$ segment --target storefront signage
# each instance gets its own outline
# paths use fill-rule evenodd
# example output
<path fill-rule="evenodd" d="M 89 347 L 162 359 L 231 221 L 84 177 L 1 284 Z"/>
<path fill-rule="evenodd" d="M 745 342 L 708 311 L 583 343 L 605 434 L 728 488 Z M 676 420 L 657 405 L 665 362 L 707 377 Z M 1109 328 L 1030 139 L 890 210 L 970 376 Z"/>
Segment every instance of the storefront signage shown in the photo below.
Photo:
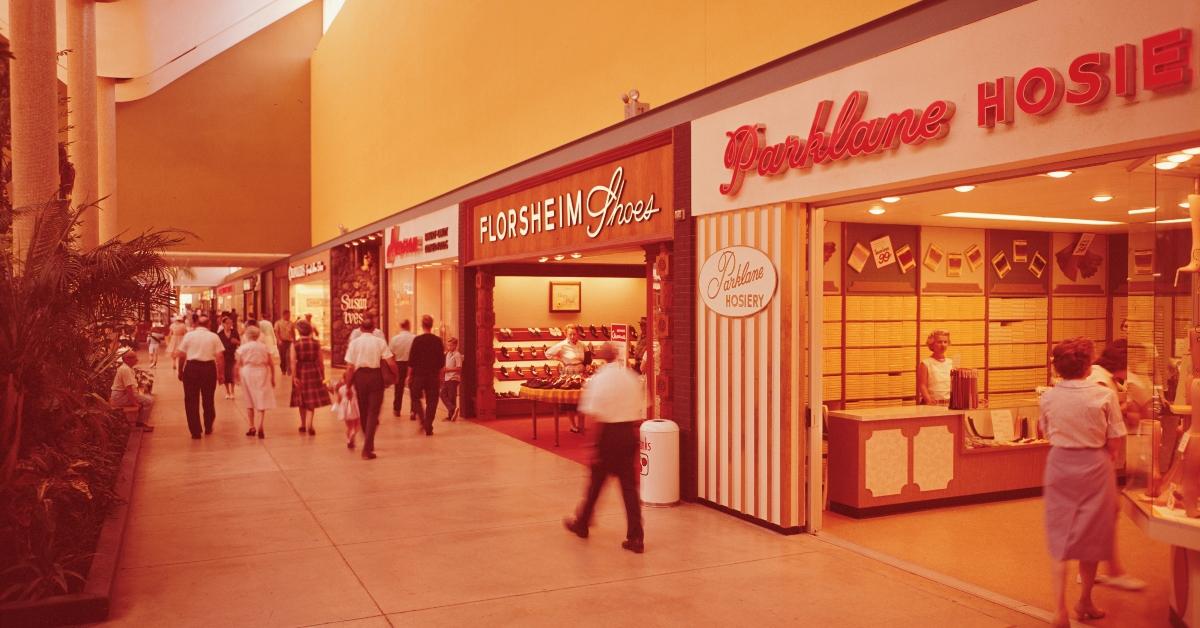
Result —
<path fill-rule="evenodd" d="M 523 255 L 530 256 L 545 252 L 561 253 L 585 249 L 616 240 L 633 241 L 669 238 L 672 232 L 673 190 L 671 184 L 672 153 L 670 144 L 605 163 L 474 206 L 472 210 L 473 260 Z"/>
<path fill-rule="evenodd" d="M 1157 149 L 1200 137 L 1200 92 L 1195 75 L 1200 67 L 1194 33 L 1200 22 L 1200 5 L 1193 0 L 1156 0 L 1153 10 L 1122 0 L 1059 0 L 1027 3 L 700 118 L 692 122 L 692 216 L 788 201 L 819 204 L 944 184 L 1039 163 L 1051 165 L 1089 155 Z M 1021 43 L 1014 45 L 1013 32 L 1022 32 Z"/>
<path fill-rule="evenodd" d="M 778 283 L 776 269 L 769 257 L 758 249 L 745 246 L 733 246 L 716 251 L 703 263 L 699 277 L 699 289 L 703 300 L 707 307 L 721 316 L 732 317 L 744 317 L 754 315 L 767 307 L 774 296 Z"/>
<path fill-rule="evenodd" d="M 377 328 L 386 328 L 386 322 L 383 316 L 380 259 L 383 244 L 376 238 L 352 247 L 334 247 L 330 252 L 330 345 L 332 350 L 331 363 L 336 367 L 342 367 L 350 336 L 355 328 L 360 326 L 368 316 L 372 318 Z"/>
<path fill-rule="evenodd" d="M 298 279 L 323 272 L 327 269 L 324 261 L 319 260 L 306 264 L 300 264 L 289 266 L 288 271 L 288 275 L 289 279 Z"/>
<path fill-rule="evenodd" d="M 385 268 L 391 268 L 447 259 L 458 256 L 458 206 L 454 205 L 387 228 L 385 232 Z"/>
<path fill-rule="evenodd" d="M 228 295 L 232 295 L 234 290 L 234 284 L 230 283 L 219 286 L 216 291 L 216 294 L 221 296 Z"/>
<path fill-rule="evenodd" d="M 256 282 L 254 277 L 244 278 L 242 284 L 242 288 L 244 292 L 249 291 L 255 290 L 256 286 Z"/>

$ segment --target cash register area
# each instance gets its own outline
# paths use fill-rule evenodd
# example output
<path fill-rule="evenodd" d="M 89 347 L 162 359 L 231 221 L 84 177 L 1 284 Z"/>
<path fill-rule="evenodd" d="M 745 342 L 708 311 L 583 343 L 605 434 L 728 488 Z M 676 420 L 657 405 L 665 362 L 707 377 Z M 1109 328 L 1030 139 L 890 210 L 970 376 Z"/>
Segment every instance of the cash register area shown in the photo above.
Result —
<path fill-rule="evenodd" d="M 1161 626 L 1168 615 L 1172 546 L 1148 535 L 1145 519 L 1178 515 L 1180 525 L 1200 527 L 1200 520 L 1163 510 L 1155 515 L 1145 493 L 1171 466 L 1175 443 L 1191 422 L 1185 393 L 1191 370 L 1186 331 L 1195 324 L 1191 273 L 1174 285 L 1176 268 L 1187 265 L 1193 247 L 1188 200 L 1197 199 L 1199 148 L 1003 180 L 965 182 L 959 186 L 824 208 L 823 410 L 826 436 L 824 533 L 1039 608 L 1053 608 L 1041 497 L 1042 473 L 1049 447 L 1039 426 L 1038 395 L 1055 383 L 1049 349 L 1060 340 L 1083 336 L 1095 341 L 1097 356 L 1110 342 L 1128 343 L 1128 388 L 1120 394 L 1145 408 L 1144 420 L 1131 419 L 1118 470 L 1126 508 L 1141 508 L 1141 519 L 1126 511 L 1119 517 L 1117 551 L 1128 573 L 1148 584 L 1141 593 L 1099 587 L 1095 599 L 1110 614 L 1100 625 Z M 944 405 L 918 405 L 918 364 L 931 354 L 924 343 L 934 330 L 949 332 L 955 399 Z M 1067 598 L 1078 593 L 1073 571 Z"/>

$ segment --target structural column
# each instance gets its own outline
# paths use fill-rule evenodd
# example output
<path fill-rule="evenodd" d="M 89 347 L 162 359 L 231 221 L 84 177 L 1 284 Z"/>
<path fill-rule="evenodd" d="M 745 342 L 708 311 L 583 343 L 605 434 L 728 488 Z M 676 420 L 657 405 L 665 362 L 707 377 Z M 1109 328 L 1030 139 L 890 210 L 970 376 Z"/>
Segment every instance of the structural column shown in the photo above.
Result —
<path fill-rule="evenodd" d="M 95 0 L 67 0 L 68 70 L 68 92 L 70 99 L 68 110 L 70 156 L 75 168 L 75 177 L 71 205 L 76 208 L 94 204 L 98 197 L 97 107 Z M 80 247 L 85 251 L 96 247 L 99 236 L 99 210 L 92 206 L 82 213 L 80 227 Z"/>
<path fill-rule="evenodd" d="M 104 242 L 118 235 L 117 168 L 116 93 L 114 78 L 101 77 L 97 81 L 98 88 L 97 95 L 98 104 L 97 115 L 98 137 L 98 198 L 104 199 L 100 202 L 99 223 L 99 241 Z"/>
<path fill-rule="evenodd" d="M 9 7 L 12 58 L 10 80 L 12 140 L 13 253 L 19 266 L 23 262 L 31 241 L 39 211 L 57 197 L 59 184 L 57 128 L 57 110 L 55 3 L 42 0 L 10 0 Z"/>

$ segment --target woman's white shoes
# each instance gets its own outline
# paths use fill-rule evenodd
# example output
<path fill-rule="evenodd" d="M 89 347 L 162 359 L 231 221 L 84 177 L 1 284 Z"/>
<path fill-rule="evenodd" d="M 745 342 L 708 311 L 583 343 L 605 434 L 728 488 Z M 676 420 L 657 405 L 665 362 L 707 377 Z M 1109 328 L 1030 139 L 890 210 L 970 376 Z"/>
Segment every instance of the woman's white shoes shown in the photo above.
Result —
<path fill-rule="evenodd" d="M 1115 577 L 1096 574 L 1095 583 L 1108 586 L 1125 591 L 1142 591 L 1146 586 L 1145 582 L 1128 574 L 1124 574 Z M 1077 574 L 1076 582 L 1081 584 L 1081 577 Z"/>

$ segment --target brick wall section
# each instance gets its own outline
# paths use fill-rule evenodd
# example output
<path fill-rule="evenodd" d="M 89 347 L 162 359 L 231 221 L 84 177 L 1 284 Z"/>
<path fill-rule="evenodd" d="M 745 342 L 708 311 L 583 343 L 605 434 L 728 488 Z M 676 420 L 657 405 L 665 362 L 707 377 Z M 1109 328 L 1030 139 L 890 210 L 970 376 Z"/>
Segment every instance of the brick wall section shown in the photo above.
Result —
<path fill-rule="evenodd" d="M 684 220 L 674 222 L 674 235 L 671 277 L 674 292 L 671 307 L 673 362 L 671 369 L 672 419 L 678 423 L 680 430 L 680 451 L 681 497 L 687 500 L 695 500 L 697 496 L 697 447 L 694 402 L 696 398 L 695 339 L 695 236 L 694 221 L 691 215 L 691 135 L 690 122 L 673 128 L 674 173 L 673 178 L 675 205 L 672 209 L 683 209 L 686 215 Z"/>

